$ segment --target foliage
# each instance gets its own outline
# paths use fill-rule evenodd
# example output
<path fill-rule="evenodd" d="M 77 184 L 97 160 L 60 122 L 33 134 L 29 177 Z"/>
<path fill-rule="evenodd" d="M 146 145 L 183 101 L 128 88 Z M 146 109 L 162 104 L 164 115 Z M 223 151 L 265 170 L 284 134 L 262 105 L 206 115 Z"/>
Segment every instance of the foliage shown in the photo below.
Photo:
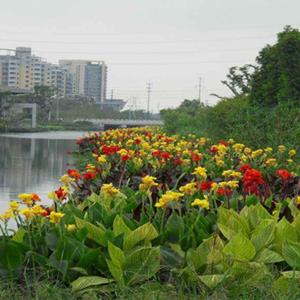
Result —
<path fill-rule="evenodd" d="M 299 103 L 300 96 L 300 92 L 299 88 L 300 84 L 300 34 L 298 30 L 288 26 L 278 34 L 278 40 L 276 44 L 272 46 L 268 45 L 262 49 L 256 60 L 258 64 L 258 66 L 253 76 L 252 84 L 251 101 L 261 106 L 273 107 L 281 103 L 289 101 Z"/>
<path fill-rule="evenodd" d="M 49 279 L 71 287 L 74 293 L 79 296 L 91 293 L 112 295 L 152 281 L 161 283 L 170 282 L 176 286 L 180 281 L 183 290 L 197 293 L 207 293 L 236 281 L 245 286 L 254 286 L 266 278 L 272 277 L 271 268 L 275 268 L 280 285 L 285 286 L 299 274 L 300 241 L 299 186 L 299 163 L 293 160 L 297 152 L 282 145 L 276 150 L 269 148 L 253 150 L 232 140 L 224 141 L 214 144 L 208 139 L 190 135 L 186 137 L 168 136 L 159 129 L 140 128 L 112 130 L 101 133 L 94 133 L 78 140 L 79 150 L 76 154 L 77 168 L 68 170 L 60 179 L 62 185 L 47 196 L 54 203 L 50 206 L 39 205 L 40 197 L 35 194 L 19 194 L 19 201 L 11 201 L 9 209 L 1 215 L 0 262 L 0 277 L 13 279 L 19 282 L 45 275 Z M 13 230 L 8 226 L 10 218 L 16 222 L 17 229 Z"/>

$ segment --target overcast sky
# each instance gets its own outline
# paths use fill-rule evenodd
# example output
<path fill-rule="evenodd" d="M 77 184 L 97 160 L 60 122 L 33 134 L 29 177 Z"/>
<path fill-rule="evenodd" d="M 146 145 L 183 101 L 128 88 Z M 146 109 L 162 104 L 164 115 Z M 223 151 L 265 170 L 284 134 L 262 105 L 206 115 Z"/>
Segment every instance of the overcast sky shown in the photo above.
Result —
<path fill-rule="evenodd" d="M 203 78 L 202 100 L 214 105 L 216 100 L 210 93 L 228 95 L 228 90 L 219 82 L 224 79 L 229 67 L 253 62 L 259 50 L 268 43 L 275 43 L 277 33 L 287 24 L 300 28 L 300 0 L 8 0 L 0 0 L 0 48 L 14 48 L 18 46 L 31 47 L 36 55 L 41 56 L 52 62 L 57 63 L 59 59 L 83 59 L 104 60 L 108 66 L 108 94 L 114 89 L 114 97 L 126 99 L 132 104 L 135 97 L 138 108 L 146 108 L 146 82 L 152 82 L 151 109 L 156 112 L 158 108 L 177 107 L 183 99 L 197 98 L 199 76 Z"/>

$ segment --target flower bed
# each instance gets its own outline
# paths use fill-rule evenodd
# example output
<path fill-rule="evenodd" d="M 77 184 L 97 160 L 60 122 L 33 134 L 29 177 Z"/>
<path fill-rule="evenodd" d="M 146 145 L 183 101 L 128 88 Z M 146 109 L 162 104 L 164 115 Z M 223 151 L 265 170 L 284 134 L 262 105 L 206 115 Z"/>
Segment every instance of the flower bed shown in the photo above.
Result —
<path fill-rule="evenodd" d="M 34 274 L 42 269 L 66 283 L 70 283 L 75 291 L 84 292 L 90 289 L 106 290 L 115 284 L 122 288 L 135 285 L 148 280 L 155 276 L 161 283 L 179 280 L 189 286 L 213 288 L 253 271 L 257 274 L 256 280 L 270 272 L 269 264 L 283 273 L 279 284 L 288 284 L 292 277 L 300 276 L 300 217 L 298 207 L 300 203 L 300 192 L 299 168 L 296 151 L 281 145 L 276 149 L 267 148 L 253 150 L 232 140 L 212 144 L 210 140 L 190 135 L 186 137 L 168 136 L 158 129 L 141 128 L 113 130 L 91 135 L 77 141 L 79 149 L 75 156 L 77 160 L 76 167 L 68 170 L 60 179 L 62 185 L 47 196 L 54 201 L 50 208 L 40 204 L 41 198 L 35 194 L 20 194 L 18 200 L 12 201 L 8 210 L 0 216 L 2 236 L 0 243 L 0 276 L 19 276 L 29 270 Z M 10 218 L 15 218 L 18 228 L 17 232 L 12 232 L 6 227 Z"/>

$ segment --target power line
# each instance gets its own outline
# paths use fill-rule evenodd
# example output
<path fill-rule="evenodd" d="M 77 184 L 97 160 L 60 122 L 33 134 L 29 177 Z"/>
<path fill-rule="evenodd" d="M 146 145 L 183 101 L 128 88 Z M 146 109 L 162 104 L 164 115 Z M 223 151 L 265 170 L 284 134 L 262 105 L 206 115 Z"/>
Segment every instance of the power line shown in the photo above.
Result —
<path fill-rule="evenodd" d="M 197 40 L 197 39 L 174 40 L 170 40 L 142 41 L 87 41 L 83 42 L 75 41 L 59 41 L 53 40 L 55 41 L 43 40 L 21 40 L 9 39 L 1 38 L 0 40 L 21 43 L 32 43 L 61 44 L 68 44 L 75 45 L 82 44 L 86 45 L 91 44 L 143 44 L 165 44 L 182 43 L 215 42 L 217 40 L 210 39 Z M 255 36 L 245 37 L 225 38 L 217 39 L 218 42 L 219 41 L 225 41 L 244 40 L 263 39 L 270 38 L 274 38 L 274 35 L 267 35 L 265 36 Z"/>

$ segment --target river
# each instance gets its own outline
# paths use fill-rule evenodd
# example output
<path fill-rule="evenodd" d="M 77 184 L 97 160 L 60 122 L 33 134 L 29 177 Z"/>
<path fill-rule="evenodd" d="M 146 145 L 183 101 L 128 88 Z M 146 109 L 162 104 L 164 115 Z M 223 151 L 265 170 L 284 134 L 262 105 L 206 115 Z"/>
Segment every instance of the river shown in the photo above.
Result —
<path fill-rule="evenodd" d="M 77 138 L 85 135 L 85 132 L 70 132 L 66 131 L 64 132 L 48 132 L 38 133 L 8 134 L 0 135 L 0 213 L 7 209 L 9 200 L 16 200 L 19 193 L 30 193 L 34 192 L 40 195 L 42 199 L 47 202 L 47 196 L 48 192 L 58 187 L 60 177 L 68 167 L 68 164 L 72 163 L 71 155 L 67 153 L 75 150 L 77 146 L 75 142 Z"/>

